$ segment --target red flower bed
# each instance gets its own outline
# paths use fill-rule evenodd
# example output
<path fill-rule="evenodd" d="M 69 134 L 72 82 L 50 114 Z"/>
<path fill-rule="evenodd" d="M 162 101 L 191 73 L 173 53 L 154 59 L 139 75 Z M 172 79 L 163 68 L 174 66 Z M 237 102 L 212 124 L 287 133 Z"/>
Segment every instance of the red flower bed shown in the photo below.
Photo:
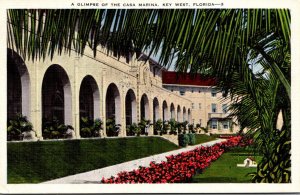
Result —
<path fill-rule="evenodd" d="M 189 180 L 196 172 L 200 172 L 209 166 L 212 162 L 216 160 L 223 154 L 225 150 L 232 147 L 240 146 L 244 146 L 250 141 L 244 141 L 241 136 L 236 136 L 230 138 L 224 142 L 218 143 L 212 146 L 206 147 L 199 147 L 191 151 L 181 153 L 177 155 L 173 155 L 166 157 L 168 161 L 164 161 L 160 163 L 151 162 L 149 167 L 140 167 L 139 169 L 128 172 L 121 172 L 115 177 L 107 178 L 109 179 L 102 178 L 101 183 L 162 183 L 183 183 Z"/>

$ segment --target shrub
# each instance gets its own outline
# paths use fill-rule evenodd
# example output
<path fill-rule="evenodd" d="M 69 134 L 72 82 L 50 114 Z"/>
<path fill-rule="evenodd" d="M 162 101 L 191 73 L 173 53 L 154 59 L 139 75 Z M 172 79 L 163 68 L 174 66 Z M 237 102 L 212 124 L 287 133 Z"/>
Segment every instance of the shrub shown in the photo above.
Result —
<path fill-rule="evenodd" d="M 13 140 L 20 140 L 22 133 L 27 131 L 31 131 L 32 129 L 32 124 L 28 121 L 27 117 L 22 115 L 23 114 L 17 114 L 15 119 L 9 121 L 8 124 L 9 125 L 7 128 L 7 139 L 8 141 Z"/>
<path fill-rule="evenodd" d="M 189 143 L 189 136 L 186 134 L 179 134 L 178 136 L 178 140 L 179 146 L 186 147 Z"/>
<path fill-rule="evenodd" d="M 53 117 L 52 121 L 47 121 L 43 123 L 43 137 L 46 139 L 55 139 L 64 138 L 65 134 L 68 129 L 74 129 L 71 125 L 67 125 L 60 123 L 60 121 L 55 117 Z"/>
<path fill-rule="evenodd" d="M 118 136 L 120 128 L 120 125 L 118 125 L 115 123 L 115 119 L 114 118 L 110 118 L 106 120 L 106 133 L 108 137 L 117 136 Z"/>
<path fill-rule="evenodd" d="M 186 121 L 182 122 L 182 123 L 184 130 L 188 130 L 188 121 Z"/>
<path fill-rule="evenodd" d="M 171 127 L 168 121 L 165 121 L 163 125 L 163 129 L 161 133 L 163 134 L 167 134 L 168 130 L 170 130 Z"/>
<path fill-rule="evenodd" d="M 100 135 L 100 130 L 102 130 L 102 121 L 99 119 L 97 119 L 93 120 L 87 117 L 83 117 L 81 118 L 80 127 L 80 133 L 81 137 L 99 137 Z"/>
<path fill-rule="evenodd" d="M 192 124 L 188 125 L 188 129 L 189 131 L 193 131 L 194 130 L 194 126 L 195 125 Z"/>
<path fill-rule="evenodd" d="M 196 141 L 196 139 L 195 134 L 191 133 L 187 134 L 189 138 L 189 142 L 188 145 L 195 145 Z"/>
<path fill-rule="evenodd" d="M 175 136 L 177 133 L 177 128 L 178 124 L 177 126 L 178 122 L 176 121 L 174 120 L 176 119 L 172 119 L 169 121 L 170 129 L 170 134 L 174 134 Z"/>
<path fill-rule="evenodd" d="M 162 129 L 163 125 L 163 121 L 160 119 L 158 119 L 154 124 L 154 134 L 157 135 L 159 131 L 160 132 Z"/>
<path fill-rule="evenodd" d="M 150 120 L 147 120 L 143 118 L 138 125 L 140 127 L 140 131 L 139 134 L 145 134 L 146 133 L 145 128 L 146 130 L 146 126 L 150 124 Z"/>
<path fill-rule="evenodd" d="M 133 124 L 137 125 L 134 123 L 130 125 L 127 125 L 126 128 L 126 135 L 129 136 L 134 136 L 135 135 L 134 128 Z"/>

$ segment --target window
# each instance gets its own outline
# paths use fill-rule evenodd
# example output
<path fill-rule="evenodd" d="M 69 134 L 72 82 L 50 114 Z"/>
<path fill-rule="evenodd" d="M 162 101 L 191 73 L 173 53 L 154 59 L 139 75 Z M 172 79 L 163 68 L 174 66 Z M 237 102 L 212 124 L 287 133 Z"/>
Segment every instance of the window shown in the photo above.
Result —
<path fill-rule="evenodd" d="M 194 109 L 194 103 L 192 103 L 192 109 Z"/>
<path fill-rule="evenodd" d="M 180 95 L 182 96 L 185 95 L 185 91 L 180 91 Z"/>
<path fill-rule="evenodd" d="M 191 92 L 194 93 L 194 90 L 192 88 Z"/>
<path fill-rule="evenodd" d="M 211 128 L 213 129 L 217 129 L 217 120 L 212 120 L 211 123 Z"/>
<path fill-rule="evenodd" d="M 212 113 L 216 113 L 217 111 L 217 109 L 216 104 L 213 104 L 211 105 L 212 109 Z"/>
<path fill-rule="evenodd" d="M 224 123 L 223 121 L 223 129 L 228 129 L 229 127 L 229 121 L 225 121 Z"/>
<path fill-rule="evenodd" d="M 222 107 L 222 111 L 225 115 L 227 112 L 227 104 L 223 104 Z"/>
<path fill-rule="evenodd" d="M 199 109 L 201 109 L 201 103 L 199 103 Z"/>
<path fill-rule="evenodd" d="M 212 97 L 216 97 L 217 93 L 215 89 L 212 89 L 211 94 Z"/>

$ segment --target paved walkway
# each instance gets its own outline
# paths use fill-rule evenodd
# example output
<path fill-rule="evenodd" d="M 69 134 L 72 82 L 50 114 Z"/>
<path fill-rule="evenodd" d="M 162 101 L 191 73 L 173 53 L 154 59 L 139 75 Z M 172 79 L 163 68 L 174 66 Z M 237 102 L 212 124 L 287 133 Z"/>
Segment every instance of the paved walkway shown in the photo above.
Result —
<path fill-rule="evenodd" d="M 178 154 L 182 152 L 193 150 L 193 149 L 202 145 L 205 146 L 209 146 L 222 141 L 225 141 L 225 139 L 220 139 L 216 140 L 197 145 L 193 146 L 189 146 L 185 148 L 180 149 L 159 154 L 139 159 L 122 163 L 120 164 L 110 166 L 103 168 L 90 171 L 65 177 L 48 181 L 42 183 L 45 184 L 95 184 L 100 183 L 101 177 L 108 178 L 112 176 L 116 176 L 119 172 L 124 171 L 131 171 L 135 169 L 138 169 L 140 165 L 141 166 L 148 167 L 151 161 L 155 161 L 157 163 L 164 161 L 167 161 L 166 156 L 174 155 Z"/>

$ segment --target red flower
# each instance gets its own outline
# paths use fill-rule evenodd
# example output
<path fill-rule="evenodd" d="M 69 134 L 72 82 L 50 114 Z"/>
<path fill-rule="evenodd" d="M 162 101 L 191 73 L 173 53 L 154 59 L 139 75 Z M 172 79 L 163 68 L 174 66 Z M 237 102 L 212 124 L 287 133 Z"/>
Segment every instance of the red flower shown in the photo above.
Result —
<path fill-rule="evenodd" d="M 100 183 L 174 183 L 185 182 L 189 178 L 190 178 L 197 172 L 202 171 L 209 166 L 211 162 L 216 160 L 224 153 L 225 149 L 232 147 L 238 146 L 242 146 L 247 145 L 254 141 L 249 139 L 244 139 L 240 136 L 231 136 L 228 140 L 214 145 L 209 147 L 202 146 L 195 149 L 191 151 L 181 153 L 177 155 L 173 155 L 167 156 L 167 160 L 160 163 L 150 162 L 149 167 L 139 167 L 139 169 L 128 172 L 124 171 L 119 173 L 116 178 L 112 177 L 108 179 L 102 178 Z"/>

